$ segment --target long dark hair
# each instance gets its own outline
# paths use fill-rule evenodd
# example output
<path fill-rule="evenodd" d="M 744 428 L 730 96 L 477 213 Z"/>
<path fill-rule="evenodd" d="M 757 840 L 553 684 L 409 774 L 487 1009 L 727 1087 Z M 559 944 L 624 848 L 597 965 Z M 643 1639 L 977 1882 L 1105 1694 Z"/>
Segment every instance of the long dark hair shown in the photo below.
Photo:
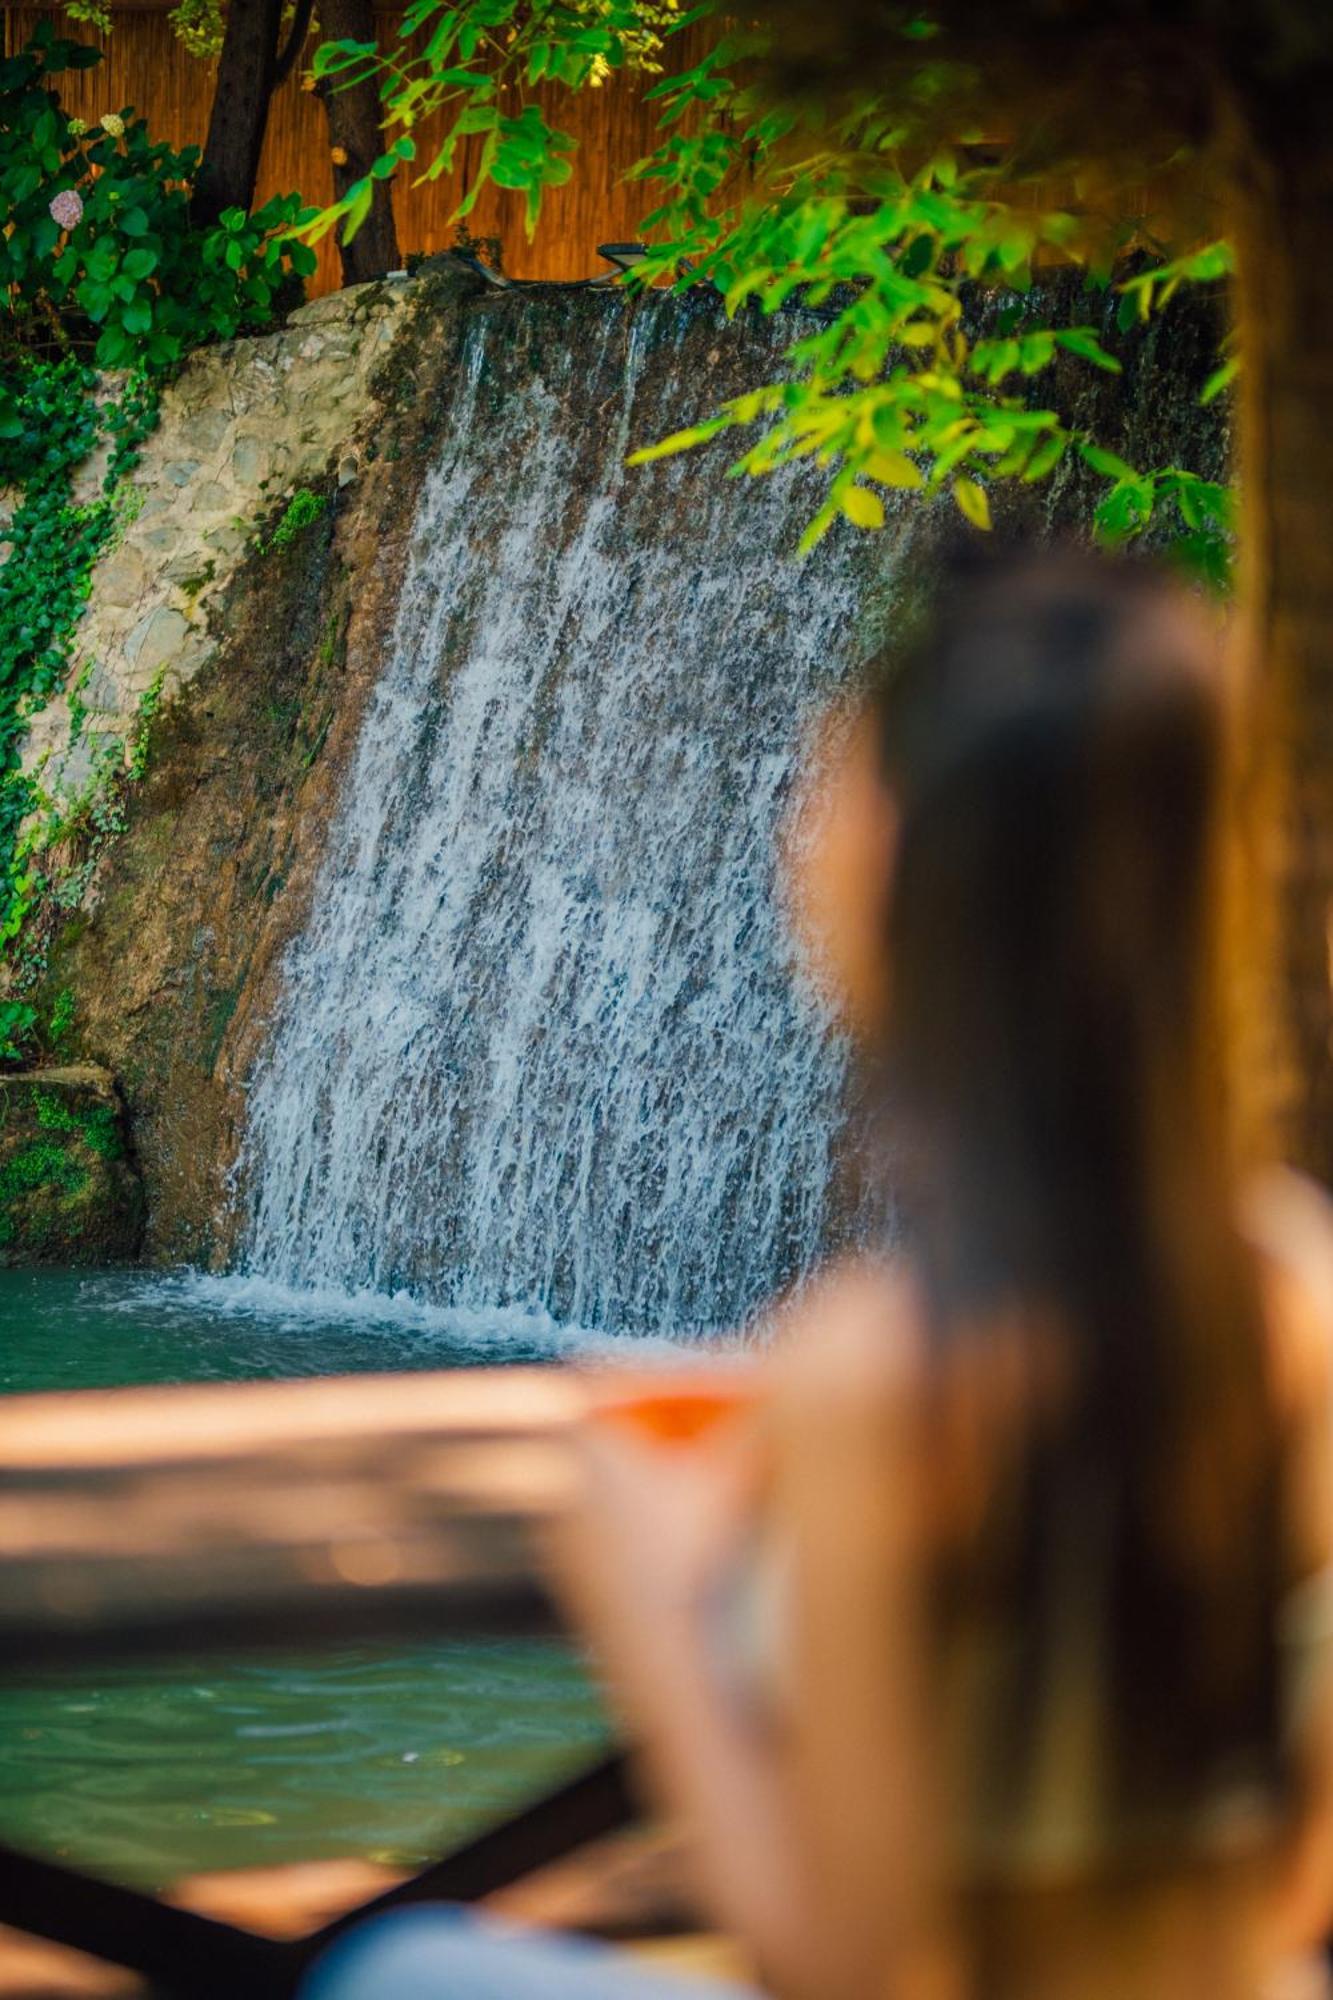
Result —
<path fill-rule="evenodd" d="M 900 808 L 899 845 L 887 919 L 891 1000 L 885 1040 L 893 1119 L 916 1166 L 909 1239 L 939 1357 L 1015 1316 L 1061 1348 L 1065 1388 L 1032 1423 L 1006 1509 L 1005 1558 L 988 1572 L 1027 1649 L 1006 1753 L 1020 1762 L 1055 1673 L 1071 1532 L 1100 1578 L 1114 1809 L 1130 1822 L 1153 1823 L 1229 1771 L 1239 1782 L 1276 1750 L 1277 1448 L 1255 1265 L 1239 1234 L 1227 1141 L 1214 948 L 1223 727 L 1217 677 L 1203 619 L 1156 569 L 1072 551 L 977 562 L 950 574 L 930 626 L 886 674 L 878 698 L 885 778 Z"/>

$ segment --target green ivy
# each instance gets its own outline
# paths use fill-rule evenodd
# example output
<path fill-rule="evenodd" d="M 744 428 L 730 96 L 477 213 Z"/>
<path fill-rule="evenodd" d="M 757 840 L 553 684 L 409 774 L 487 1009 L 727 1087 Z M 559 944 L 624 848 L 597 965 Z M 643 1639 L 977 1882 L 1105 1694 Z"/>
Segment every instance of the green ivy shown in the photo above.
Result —
<path fill-rule="evenodd" d="M 100 1158 L 110 1160 L 120 1158 L 123 1149 L 116 1113 L 110 1105 L 95 1105 L 75 1110 L 51 1091 L 39 1091 L 34 1094 L 34 1109 L 38 1126 L 44 1130 L 75 1134 Z"/>
<path fill-rule="evenodd" d="M 75 632 L 92 587 L 93 569 L 121 532 L 128 500 L 125 483 L 156 420 L 161 384 L 191 349 L 271 322 L 283 292 L 314 272 L 315 253 L 292 233 L 313 217 L 295 194 L 275 198 L 251 215 L 232 208 L 210 227 L 196 226 L 189 205 L 200 152 L 155 143 L 131 107 L 107 113 L 91 128 L 65 112 L 53 80 L 101 61 L 99 50 L 60 38 L 43 22 L 23 51 L 0 62 L 0 486 L 16 489 L 17 503 L 0 536 L 0 929 L 7 999 L 0 1003 L 0 1061 L 15 1061 L 30 1041 L 36 1018 L 21 996 L 41 970 L 42 944 L 30 931 L 35 909 L 80 893 L 91 863 L 57 886 L 43 873 L 43 849 L 83 834 L 92 853 L 123 821 L 122 788 L 144 773 L 148 725 L 162 689 L 138 715 L 128 746 L 105 745 L 88 798 L 78 808 L 46 811 L 39 784 L 20 767 L 30 717 L 70 678 Z M 79 490 L 80 471 L 100 449 L 106 467 L 93 493 Z M 71 693 L 71 733 L 82 731 L 87 664 Z"/>
<path fill-rule="evenodd" d="M 60 990 L 53 1001 L 46 1036 L 47 1044 L 53 1052 L 58 1051 L 72 1029 L 76 1014 L 76 1002 L 73 990 L 67 987 Z"/>
<path fill-rule="evenodd" d="M 8 1205 L 17 1195 L 50 1186 L 69 1194 L 79 1193 L 87 1186 L 88 1171 L 61 1146 L 37 1142 L 17 1153 L 0 1168 L 0 1204 Z"/>
<path fill-rule="evenodd" d="M 99 407 L 97 377 L 86 364 L 68 355 L 55 363 L 26 354 L 20 358 L 7 389 L 10 417 L 0 433 L 0 482 L 17 488 L 21 501 L 0 540 L 9 543 L 12 558 L 0 568 L 0 757 L 10 770 L 29 715 L 62 683 L 68 671 L 71 639 L 89 594 L 92 569 L 115 535 L 118 523 L 117 492 L 157 414 L 156 382 L 143 371 L 131 374 L 119 392 Z M 93 450 L 106 439 L 112 447 L 98 496 L 76 504 L 72 496 L 75 474 Z"/>
<path fill-rule="evenodd" d="M 20 501 L 0 541 L 9 543 L 9 557 L 0 567 L 0 867 L 0 937 L 7 945 L 18 936 L 31 904 L 34 879 L 24 864 L 22 830 L 37 801 L 34 786 L 19 768 L 29 717 L 64 683 L 69 671 L 73 636 L 91 590 L 93 566 L 115 539 L 120 525 L 122 485 L 157 414 L 157 383 L 145 370 L 130 374 L 117 394 L 98 404 L 98 378 L 87 364 L 69 355 L 54 363 L 26 353 L 19 360 L 8 388 L 11 414 L 7 435 L 0 435 L 0 481 L 18 489 Z M 111 447 L 99 493 L 88 501 L 73 499 L 74 477 L 91 452 L 104 441 Z"/>
<path fill-rule="evenodd" d="M 0 1060 L 15 1062 L 21 1060 L 23 1051 L 37 1020 L 37 1010 L 28 1003 L 12 999 L 0 1000 Z"/>
<path fill-rule="evenodd" d="M 165 679 L 165 668 L 158 672 L 139 698 L 129 744 L 127 775 L 132 784 L 139 782 L 145 774 L 148 766 L 152 724 L 162 704 Z"/>
<path fill-rule="evenodd" d="M 322 518 L 328 507 L 327 497 L 302 487 L 296 491 L 288 502 L 283 513 L 268 538 L 259 544 L 263 552 L 270 553 L 288 548 L 302 531 Z"/>

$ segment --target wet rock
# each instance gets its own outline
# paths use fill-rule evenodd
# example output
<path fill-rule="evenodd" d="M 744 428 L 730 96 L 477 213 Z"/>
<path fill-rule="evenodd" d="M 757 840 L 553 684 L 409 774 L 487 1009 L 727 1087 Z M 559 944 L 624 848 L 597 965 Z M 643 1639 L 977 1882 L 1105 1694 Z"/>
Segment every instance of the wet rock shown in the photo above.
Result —
<path fill-rule="evenodd" d="M 90 1064 L 0 1077 L 0 1267 L 34 1264 L 99 1265 L 133 1260 L 139 1251 L 144 1225 L 143 1190 L 130 1153 L 121 1101 L 112 1074 Z"/>

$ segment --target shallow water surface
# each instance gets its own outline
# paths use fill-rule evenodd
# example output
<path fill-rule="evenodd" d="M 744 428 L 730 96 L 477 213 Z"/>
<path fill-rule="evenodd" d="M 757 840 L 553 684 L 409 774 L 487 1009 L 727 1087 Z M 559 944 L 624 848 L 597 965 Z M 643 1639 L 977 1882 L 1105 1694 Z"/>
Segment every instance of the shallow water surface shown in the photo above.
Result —
<path fill-rule="evenodd" d="M 158 1670 L 118 1668 L 0 1688 L 0 1837 L 134 1882 L 156 1885 L 193 1870 L 359 1854 L 410 1865 L 426 1860 L 596 1753 L 606 1726 L 580 1661 L 557 1642 L 489 1640 L 327 1651 L 283 1658 L 176 1660 Z M 450 1313 L 391 1298 L 304 1297 L 245 1280 L 58 1272 L 0 1273 L 0 1392 L 9 1393 L 125 1384 L 270 1378 L 546 1360 L 587 1349 L 585 1339 L 536 1316 Z"/>

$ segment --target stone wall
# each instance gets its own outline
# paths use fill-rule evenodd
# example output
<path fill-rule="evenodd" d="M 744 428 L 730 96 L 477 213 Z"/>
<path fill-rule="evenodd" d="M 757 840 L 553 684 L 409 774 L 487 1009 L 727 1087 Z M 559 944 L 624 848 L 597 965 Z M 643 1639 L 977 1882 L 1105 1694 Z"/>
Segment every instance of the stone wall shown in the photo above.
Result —
<path fill-rule="evenodd" d="M 218 613 L 233 575 L 255 549 L 257 534 L 299 490 L 324 482 L 346 485 L 357 476 L 364 452 L 357 439 L 375 405 L 373 382 L 389 353 L 418 285 L 398 282 L 355 287 L 299 308 L 280 332 L 222 344 L 195 354 L 163 396 L 160 419 L 127 486 L 125 532 L 96 568 L 90 602 L 78 632 L 68 692 L 33 718 L 23 764 L 59 806 L 83 795 L 104 756 L 116 756 L 148 701 L 170 697 L 195 678 L 215 654 L 221 635 Z M 80 473 L 78 493 L 91 496 L 99 487 L 104 464 L 94 459 Z"/>
<path fill-rule="evenodd" d="M 102 653 L 116 707 L 98 711 L 116 729 L 164 664 L 175 697 L 156 706 L 141 741 L 143 775 L 120 799 L 123 829 L 90 855 L 75 841 L 67 862 L 80 893 L 52 916 L 46 973 L 33 998 L 43 1020 L 68 996 L 73 1021 L 61 1051 L 107 1069 L 122 1089 L 147 1207 L 142 1253 L 161 1262 L 223 1257 L 235 1216 L 229 1188 L 254 1050 L 263 1042 L 283 945 L 304 919 L 323 839 L 392 619 L 420 481 L 448 414 L 463 327 L 477 281 L 439 270 L 403 286 L 317 302 L 283 333 L 216 350 L 192 365 L 174 390 L 140 476 L 148 505 L 98 574 L 86 630 L 115 635 Z M 274 540 L 272 524 L 303 483 L 325 502 L 294 534 Z M 215 563 L 206 581 L 187 591 L 201 560 Z M 68 702 L 53 711 L 68 735 Z M 166 650 L 144 661 L 160 633 Z"/>

